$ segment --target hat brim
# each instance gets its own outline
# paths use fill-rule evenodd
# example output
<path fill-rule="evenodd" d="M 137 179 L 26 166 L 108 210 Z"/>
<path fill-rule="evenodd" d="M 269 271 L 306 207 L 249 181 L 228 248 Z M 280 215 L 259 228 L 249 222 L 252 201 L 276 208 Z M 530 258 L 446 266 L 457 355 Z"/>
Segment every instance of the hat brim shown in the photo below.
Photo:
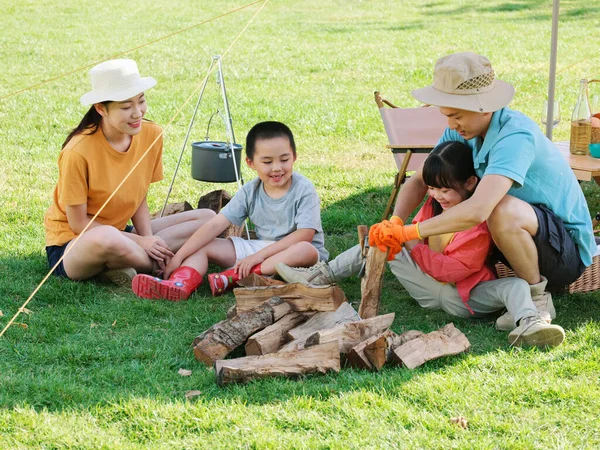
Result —
<path fill-rule="evenodd" d="M 81 103 L 86 106 L 107 101 L 122 101 L 127 100 L 155 86 L 157 83 L 155 79 L 151 77 L 142 77 L 135 86 L 132 86 L 124 90 L 107 92 L 101 91 L 91 91 L 83 95 L 80 99 Z"/>
<path fill-rule="evenodd" d="M 488 92 L 477 94 L 451 94 L 440 91 L 431 86 L 413 90 L 411 93 L 414 98 L 424 103 L 440 107 L 446 107 L 477 112 L 493 112 L 501 109 L 509 104 L 515 93 L 514 87 L 510 84 L 501 80 L 496 79 L 494 82 L 494 89 Z"/>

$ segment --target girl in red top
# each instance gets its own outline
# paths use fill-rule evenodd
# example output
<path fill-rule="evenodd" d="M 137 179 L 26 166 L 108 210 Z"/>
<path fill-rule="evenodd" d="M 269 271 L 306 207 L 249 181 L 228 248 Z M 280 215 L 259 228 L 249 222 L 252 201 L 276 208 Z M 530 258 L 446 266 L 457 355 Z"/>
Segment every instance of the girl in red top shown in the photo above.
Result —
<path fill-rule="evenodd" d="M 444 310 L 450 314 L 462 317 L 479 317 L 507 309 L 516 320 L 537 314 L 537 310 L 531 299 L 527 282 L 518 278 L 496 279 L 495 271 L 486 263 L 493 242 L 487 226 L 484 222 L 468 230 L 429 237 L 424 240 L 414 240 L 406 242 L 403 248 L 394 248 L 392 239 L 388 246 L 391 250 L 390 269 L 413 298 L 424 308 Z M 423 179 L 428 186 L 429 197 L 417 214 L 413 224 L 440 214 L 467 199 L 475 189 L 479 180 L 474 171 L 471 149 L 462 143 L 451 141 L 440 144 L 429 154 L 422 168 Z M 287 282 L 302 282 L 317 285 L 330 284 L 358 272 L 362 264 L 361 249 L 356 245 L 328 263 L 320 263 L 308 269 L 293 268 L 280 264 L 276 267 L 278 272 Z M 401 218 L 393 216 L 388 224 L 402 224 Z"/>

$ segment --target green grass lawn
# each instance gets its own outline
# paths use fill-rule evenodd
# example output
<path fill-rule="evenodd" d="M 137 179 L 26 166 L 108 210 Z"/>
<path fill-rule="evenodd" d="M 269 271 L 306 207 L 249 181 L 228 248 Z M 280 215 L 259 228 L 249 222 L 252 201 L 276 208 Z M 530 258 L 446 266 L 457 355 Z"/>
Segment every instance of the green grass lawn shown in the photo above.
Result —
<path fill-rule="evenodd" d="M 90 282 L 80 283 L 50 278 L 14 325 L 0 340 L 0 449 L 37 448 L 599 448 L 600 354 L 600 302 L 597 294 L 556 296 L 557 320 L 568 336 L 564 345 L 548 351 L 510 348 L 505 334 L 494 330 L 493 319 L 474 322 L 420 309 L 390 273 L 386 273 L 382 312 L 396 312 L 393 329 L 432 331 L 451 321 L 472 341 L 471 353 L 431 362 L 416 370 L 387 368 L 378 374 L 345 368 L 340 373 L 293 380 L 275 379 L 219 389 L 213 372 L 195 361 L 190 345 L 194 337 L 224 316 L 234 296 L 213 299 L 205 285 L 188 301 L 176 304 L 137 299 L 130 291 Z M 240 143 L 253 123 L 271 118 L 288 123 L 296 135 L 298 148 L 296 169 L 313 180 L 321 198 L 326 245 L 333 257 L 356 242 L 356 224 L 379 221 L 396 171 L 372 94 L 376 89 L 401 106 L 417 106 L 409 90 L 429 84 L 436 58 L 456 51 L 473 50 L 489 57 L 499 77 L 514 84 L 518 91 L 511 105 L 538 120 L 547 89 L 551 0 L 430 1 L 271 0 L 222 62 L 236 134 Z M 78 98 L 90 89 L 86 69 L 0 101 L 0 156 L 4 172 L 0 184 L 0 328 L 6 324 L 47 273 L 42 220 L 58 175 L 56 160 L 64 138 L 86 112 Z M 244 1 L 98 2 L 0 0 L 0 97 L 149 42 L 243 5 Z M 138 62 L 142 75 L 155 76 L 159 85 L 148 92 L 149 118 L 166 125 L 202 81 L 212 56 L 223 52 L 259 8 L 259 4 L 127 54 Z M 557 93 L 562 110 L 562 122 L 555 130 L 556 140 L 568 139 L 570 117 L 581 77 L 600 77 L 597 36 L 600 8 L 595 2 L 561 1 Z M 162 206 L 195 102 L 194 96 L 165 133 L 165 180 L 152 186 L 148 200 L 153 211 Z M 192 202 L 217 187 L 235 191 L 235 186 L 201 183 L 190 179 L 190 150 L 185 156 L 171 199 Z M 191 139 L 203 140 L 208 118 L 222 104 L 212 76 Z M 590 183 L 582 183 L 592 211 L 600 209 L 600 188 Z M 360 283 L 353 278 L 341 284 L 351 302 L 360 300 Z M 224 126 L 215 122 L 210 138 L 224 139 Z M 470 425 L 464 430 L 449 421 L 463 415 Z M 180 367 L 193 370 L 191 377 L 177 375 Z M 188 390 L 200 390 L 202 395 L 186 400 Z"/>

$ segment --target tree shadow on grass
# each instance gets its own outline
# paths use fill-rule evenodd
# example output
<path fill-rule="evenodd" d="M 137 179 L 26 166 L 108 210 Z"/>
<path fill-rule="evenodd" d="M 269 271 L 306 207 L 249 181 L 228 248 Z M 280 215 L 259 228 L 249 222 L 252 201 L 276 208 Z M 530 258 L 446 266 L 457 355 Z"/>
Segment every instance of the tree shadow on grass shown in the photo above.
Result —
<path fill-rule="evenodd" d="M 258 405 L 284 401 L 299 397 L 309 397 L 322 400 L 348 392 L 375 391 L 401 396 L 403 384 L 431 373 L 452 370 L 461 371 L 464 364 L 472 365 L 484 355 L 510 350 L 506 333 L 497 332 L 493 326 L 494 319 L 472 320 L 452 317 L 440 311 L 424 310 L 409 296 L 392 274 L 386 270 L 381 313 L 395 312 L 394 331 L 399 333 L 412 329 L 428 332 L 436 330 L 450 322 L 466 334 L 472 345 L 470 353 L 433 361 L 415 370 L 387 368 L 378 373 L 344 368 L 339 374 L 304 377 L 298 380 L 272 379 L 221 388 L 216 385 L 215 373 L 194 359 L 191 344 L 195 336 L 225 317 L 226 310 L 235 302 L 232 294 L 213 299 L 205 284 L 188 301 L 177 303 L 139 299 L 129 289 L 113 287 L 92 282 L 78 282 L 50 277 L 17 321 L 21 324 L 10 328 L 0 341 L 0 407 L 7 408 L 28 405 L 38 410 L 58 411 L 128 403 L 139 398 L 162 402 L 183 401 L 188 390 L 201 390 L 201 401 L 218 403 L 224 400 Z M 322 211 L 328 249 L 335 256 L 356 243 L 355 225 L 379 222 L 391 188 L 382 188 L 362 192 L 330 205 Z M 4 326 L 47 273 L 45 256 L 38 252 L 22 258 L 0 258 L 0 309 L 5 314 L 0 320 L 0 326 Z M 600 304 L 594 294 L 580 295 L 563 294 L 554 298 L 558 313 L 557 321 L 568 331 L 568 339 L 578 339 L 579 330 L 600 319 Z M 360 280 L 354 277 L 340 283 L 350 302 L 357 308 L 360 299 Z M 192 369 L 192 377 L 183 377 L 177 373 L 180 368 Z M 597 345 L 592 334 L 582 346 Z"/>

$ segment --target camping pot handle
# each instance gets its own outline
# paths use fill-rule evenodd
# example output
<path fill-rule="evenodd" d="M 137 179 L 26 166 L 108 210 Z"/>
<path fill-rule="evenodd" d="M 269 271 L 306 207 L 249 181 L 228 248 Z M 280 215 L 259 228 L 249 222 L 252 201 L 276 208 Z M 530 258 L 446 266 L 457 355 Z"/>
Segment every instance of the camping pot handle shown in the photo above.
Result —
<path fill-rule="evenodd" d="M 221 113 L 221 111 L 217 109 L 217 111 L 212 114 L 209 119 L 205 136 L 205 141 L 209 141 L 209 137 L 210 129 L 212 122 L 213 119 L 215 115 L 219 115 L 225 124 L 226 124 L 226 122 L 225 118 Z"/>

